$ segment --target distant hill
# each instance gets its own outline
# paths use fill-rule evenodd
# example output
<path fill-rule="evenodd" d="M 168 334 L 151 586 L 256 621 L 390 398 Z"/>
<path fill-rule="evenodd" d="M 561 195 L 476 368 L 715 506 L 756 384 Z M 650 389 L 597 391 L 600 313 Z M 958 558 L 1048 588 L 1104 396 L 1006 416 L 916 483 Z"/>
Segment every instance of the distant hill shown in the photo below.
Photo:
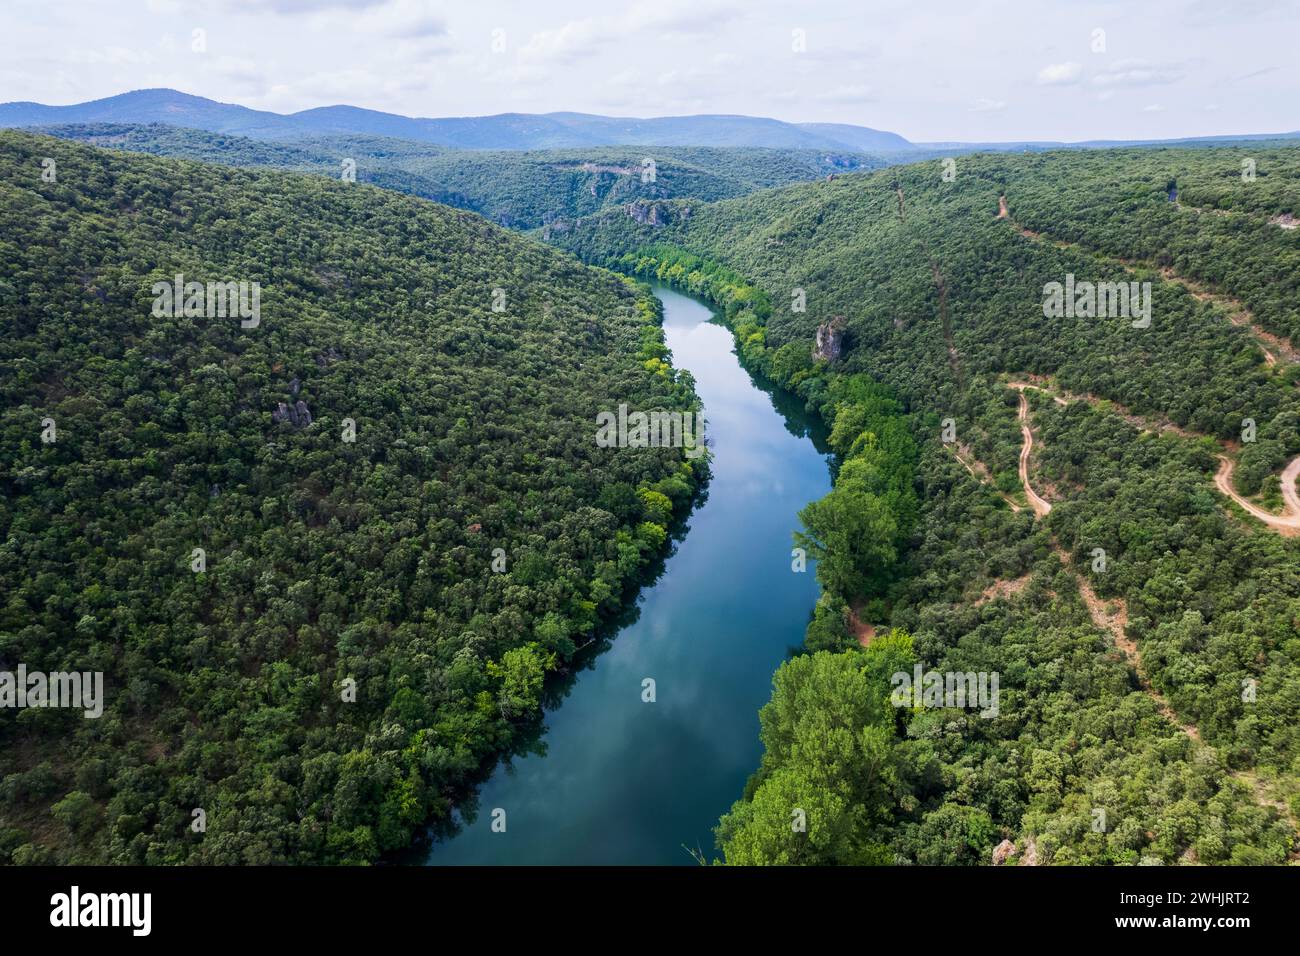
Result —
<path fill-rule="evenodd" d="M 1109 149 L 1150 146 L 1186 148 L 1233 145 L 1248 142 L 1266 143 L 1300 138 L 1300 130 L 1287 132 L 1250 134 L 1237 134 L 1169 139 L 1150 139 L 1116 140 L 1102 139 L 1071 142 L 1055 141 L 950 142 L 928 142 L 911 144 L 912 151 L 939 154 L 957 152 L 967 153 L 977 151 L 1004 152 L 1040 152 L 1067 149 Z"/>
<path fill-rule="evenodd" d="M 68 123 L 164 123 L 219 132 L 239 132 L 249 135 L 275 128 L 284 118 L 277 114 L 254 110 L 234 104 L 226 104 L 168 89 L 150 89 L 134 91 L 98 100 L 66 106 L 50 106 L 29 102 L 0 103 L 0 126 L 11 127 Z"/>
<path fill-rule="evenodd" d="M 710 146 L 804 148 L 862 151 L 865 147 L 858 144 L 878 140 L 877 147 L 886 143 L 892 148 L 907 148 L 910 144 L 900 136 L 862 127 L 788 123 L 774 119 L 736 115 L 698 115 L 644 119 L 609 117 L 576 113 L 556 113 L 545 116 L 604 143 L 619 145 Z M 831 134 L 830 129 L 839 129 L 844 135 Z"/>
<path fill-rule="evenodd" d="M 28 102 L 0 103 L 0 128 L 93 123 L 166 124 L 267 139 L 285 139 L 309 135 L 363 134 L 388 136 L 465 149 L 544 149 L 610 145 L 687 146 L 797 148 L 859 151 L 865 148 L 907 149 L 911 144 L 896 134 L 843 124 L 794 124 L 767 118 L 727 115 L 704 115 L 644 119 L 575 113 L 529 114 L 509 113 L 483 117 L 415 118 L 344 105 L 317 108 L 286 115 L 216 101 L 168 89 L 148 89 L 69 106 L 51 106 Z"/>
<path fill-rule="evenodd" d="M 1197 137 L 1163 140 L 1093 140 L 1071 143 L 1031 140 L 995 142 L 911 142 L 897 133 L 843 123 L 792 123 L 770 118 L 735 115 L 700 115 L 650 118 L 618 117 L 572 112 L 540 114 L 507 113 L 474 117 L 416 118 L 345 105 L 316 108 L 287 115 L 219 102 L 169 89 L 146 89 L 65 107 L 28 102 L 0 103 L 0 128 L 57 126 L 77 124 L 161 124 L 272 141 L 300 140 L 307 137 L 380 136 L 460 150 L 526 151 L 626 146 L 797 149 L 822 151 L 830 154 L 869 153 L 887 163 L 909 162 L 975 151 L 1016 152 L 1151 145 L 1190 147 L 1300 138 L 1300 131 Z"/>
<path fill-rule="evenodd" d="M 895 133 L 846 124 L 830 123 L 801 123 L 799 128 L 814 134 L 828 137 L 861 151 L 869 152 L 882 150 L 886 151 L 915 149 L 915 145 L 899 135 Z"/>
<path fill-rule="evenodd" d="M 643 177 L 644 147 L 597 146 L 532 151 L 451 149 L 431 144 L 370 134 L 326 133 L 273 142 L 226 133 L 158 124 L 90 123 L 37 127 L 31 130 L 103 147 L 233 166 L 267 167 L 339 178 L 344 157 L 354 161 L 357 181 L 472 210 L 511 228 L 536 228 L 556 219 L 569 219 L 639 199 L 683 198 L 713 200 L 742 196 L 759 189 L 824 178 L 829 174 L 872 169 L 884 164 L 871 156 L 847 151 L 757 148 L 655 147 L 653 177 Z"/>

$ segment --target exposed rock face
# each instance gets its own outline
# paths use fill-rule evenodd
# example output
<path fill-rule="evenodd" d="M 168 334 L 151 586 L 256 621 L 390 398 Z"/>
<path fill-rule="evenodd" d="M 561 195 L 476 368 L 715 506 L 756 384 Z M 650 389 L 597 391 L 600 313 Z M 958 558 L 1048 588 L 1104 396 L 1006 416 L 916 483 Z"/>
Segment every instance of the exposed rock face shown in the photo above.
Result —
<path fill-rule="evenodd" d="M 992 860 L 993 865 L 1001 865 L 1010 857 L 1016 855 L 1016 848 L 1013 842 L 1009 839 L 1005 839 L 993 849 Z"/>
<path fill-rule="evenodd" d="M 1026 844 L 1025 852 L 1019 862 L 1020 866 L 1034 866 L 1038 865 L 1037 856 L 1037 849 L 1035 840 L 1031 837 Z"/>
<path fill-rule="evenodd" d="M 835 362 L 841 357 L 843 344 L 843 334 L 844 316 L 835 316 L 830 321 L 820 324 L 817 329 L 815 341 L 812 353 L 814 360 L 823 360 L 829 362 Z"/>
<path fill-rule="evenodd" d="M 641 199 L 626 204 L 624 208 L 628 216 L 640 224 L 656 227 L 667 225 L 671 222 L 671 214 L 667 205 L 661 202 Z M 682 219 L 689 218 L 691 209 L 687 206 L 682 212 Z"/>
<path fill-rule="evenodd" d="M 274 423 L 278 424 L 287 421 L 297 428 L 304 428 L 312 423 L 312 414 L 304 401 L 298 400 L 292 407 L 283 402 L 278 403 L 276 409 L 272 415 Z"/>

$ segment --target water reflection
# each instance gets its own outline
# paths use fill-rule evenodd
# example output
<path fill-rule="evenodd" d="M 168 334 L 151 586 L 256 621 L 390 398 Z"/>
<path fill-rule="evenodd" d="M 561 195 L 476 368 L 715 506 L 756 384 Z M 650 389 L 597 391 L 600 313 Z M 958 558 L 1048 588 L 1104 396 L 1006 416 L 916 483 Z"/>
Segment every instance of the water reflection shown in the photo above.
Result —
<path fill-rule="evenodd" d="M 497 768 L 426 855 L 429 864 L 690 864 L 687 846 L 713 854 L 712 827 L 740 794 L 760 755 L 757 710 L 769 697 L 771 674 L 801 637 L 818 592 L 813 573 L 792 574 L 790 551 L 799 508 L 830 490 L 830 476 L 822 432 L 790 397 L 772 393 L 740 367 L 729 335 L 704 304 L 664 288 L 657 291 L 665 307 L 665 332 L 675 367 L 690 369 L 704 405 L 715 462 L 707 499 L 690 517 L 688 532 L 633 607 L 575 662 L 575 672 L 549 685 L 544 722 Z M 492 833 L 492 810 L 506 810 L 506 833 Z M 642 702 L 642 680 L 656 681 L 656 702 Z"/>

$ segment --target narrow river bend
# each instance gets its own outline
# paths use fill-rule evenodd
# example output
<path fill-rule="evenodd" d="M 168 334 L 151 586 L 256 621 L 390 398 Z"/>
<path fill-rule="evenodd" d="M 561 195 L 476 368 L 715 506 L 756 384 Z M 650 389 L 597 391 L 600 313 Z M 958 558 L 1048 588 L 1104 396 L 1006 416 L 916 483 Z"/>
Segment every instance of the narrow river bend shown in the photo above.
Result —
<path fill-rule="evenodd" d="M 703 303 L 663 287 L 654 291 L 664 304 L 664 327 L 674 366 L 691 371 L 703 402 L 714 461 L 706 502 L 690 516 L 688 533 L 667 562 L 662 576 L 639 595 L 639 618 L 616 635 L 610 648 L 577 675 L 561 705 L 545 714 L 544 754 L 531 754 L 498 767 L 478 792 L 478 816 L 455 836 L 434 844 L 426 864 L 692 864 L 687 847 L 716 856 L 711 828 L 742 792 L 760 757 L 758 710 L 769 698 L 772 674 L 801 638 L 818 593 L 812 564 L 802 575 L 791 570 L 792 533 L 801 507 L 831 490 L 829 461 L 818 425 L 799 406 L 761 388 L 738 363 L 731 336 Z M 492 832 L 494 807 L 506 811 L 506 832 Z M 642 680 L 655 679 L 656 701 L 642 702 Z"/>

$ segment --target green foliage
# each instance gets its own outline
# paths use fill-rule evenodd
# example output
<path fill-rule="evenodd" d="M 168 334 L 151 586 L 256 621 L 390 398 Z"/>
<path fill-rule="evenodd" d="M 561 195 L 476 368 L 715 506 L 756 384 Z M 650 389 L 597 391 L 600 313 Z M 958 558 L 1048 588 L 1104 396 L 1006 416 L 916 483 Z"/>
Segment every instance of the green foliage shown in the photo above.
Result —
<path fill-rule="evenodd" d="M 405 845 L 536 717 L 544 676 L 571 656 L 578 639 L 619 608 L 667 541 L 666 526 L 688 509 L 705 467 L 672 448 L 598 449 L 593 440 L 597 412 L 628 405 L 686 411 L 699 406 L 688 377 L 643 367 L 647 354 L 664 355 L 657 303 L 631 284 L 466 213 L 361 185 L 100 150 L 64 140 L 3 131 L 0 155 L 0 658 L 42 670 L 103 670 L 107 707 L 98 721 L 62 710 L 28 710 L 0 724 L 0 851 L 12 862 L 213 863 L 362 863 Z M 190 281 L 239 279 L 261 283 L 261 322 L 151 315 L 152 284 L 183 272 Z M 274 420 L 278 403 L 307 405 L 312 423 Z M 57 183 L 40 179 L 44 156 L 57 158 Z M 54 444 L 40 441 L 45 417 L 58 423 Z M 190 830 L 195 807 L 206 810 L 206 833 Z M 191 571 L 192 548 L 206 551 L 206 571 Z M 506 291 L 505 311 L 492 310 L 495 288 Z M 344 441 L 344 418 L 355 421 L 355 442 Z"/>
<path fill-rule="evenodd" d="M 916 659 L 937 671 L 999 673 L 1002 699 L 996 718 L 924 707 L 899 716 L 881 746 L 894 756 L 895 788 L 868 794 L 852 781 L 871 759 L 865 748 L 840 750 L 845 765 L 830 779 L 764 720 L 764 764 L 717 832 L 727 862 L 859 862 L 886 848 L 889 861 L 984 864 L 1003 838 L 1042 863 L 1284 863 L 1295 840 L 1289 821 L 1238 778 L 1244 767 L 1296 804 L 1300 702 L 1295 667 L 1300 612 L 1297 544 L 1229 517 L 1214 489 L 1215 442 L 1139 435 L 1123 416 L 1136 413 L 1235 440 L 1246 417 L 1259 423 L 1259 441 L 1241 456 L 1241 489 L 1267 488 L 1281 462 L 1300 451 L 1293 370 L 1268 370 L 1248 332 L 1158 272 L 1163 264 L 1245 301 L 1274 332 L 1293 332 L 1296 237 L 1266 219 L 1294 207 L 1296 149 L 1269 146 L 1259 164 L 1272 178 L 1264 191 L 1239 188 L 1238 150 L 1140 150 L 964 157 L 955 183 L 944 183 L 934 162 L 707 204 L 661 203 L 653 222 L 610 211 L 550 237 L 589 260 L 679 285 L 723 306 L 747 365 L 795 392 L 826 419 L 840 466 L 834 492 L 805 509 L 803 536 L 825 588 L 805 640 L 812 657 L 852 669 L 863 655 L 845 629 L 848 603 L 878 628 L 868 656 L 893 629 L 912 633 Z M 1197 747 L 1137 685 L 1110 632 L 1097 626 L 1053 548 L 1056 539 L 1086 574 L 1094 547 L 1106 549 L 1111 569 L 1091 582 L 1098 592 L 1127 600 L 1128 627 L 1156 687 L 1212 747 Z M 1153 327 L 1137 331 L 1121 321 L 1045 318 L 1042 287 L 1072 272 L 1080 278 L 1152 281 Z M 1019 422 L 1006 377 L 1051 374 L 1064 389 L 1114 403 L 1057 405 L 1033 393 L 1036 478 L 1058 501 L 1046 523 L 1009 510 L 993 488 L 1018 494 Z M 979 484 L 939 441 L 940 419 L 955 420 L 959 442 L 990 470 L 990 486 Z M 810 359 L 813 333 L 833 320 L 843 332 L 843 357 L 832 366 Z M 1020 222 L 1083 247 L 1032 240 L 995 215 L 1004 189 Z M 805 699 L 801 716 L 813 726 L 842 708 L 828 691 Z M 1183 202 L 1231 207 L 1226 216 L 1174 206 L 1162 190 L 1173 174 Z M 808 839 L 795 839 L 788 816 L 811 806 Z M 845 729 L 883 731 L 886 725 L 854 714 Z M 791 693 L 778 682 L 771 706 L 785 707 Z M 802 289 L 807 311 L 786 307 Z M 1108 826 L 1094 830 L 1096 809 L 1104 810 Z"/>
<path fill-rule="evenodd" d="M 1052 152 L 961 156 L 955 181 L 943 182 L 937 160 L 802 184 L 712 203 L 662 201 L 658 225 L 636 221 L 620 209 L 589 217 L 550 238 L 589 261 L 647 276 L 645 256 L 663 260 L 661 250 L 676 250 L 666 271 L 680 267 L 684 288 L 732 308 L 733 288 L 752 288 L 770 304 L 758 321 L 768 351 L 812 342 L 817 326 L 842 318 L 845 351 L 836 371 L 862 374 L 890 389 L 908 406 L 958 414 L 975 377 L 1006 372 L 1052 374 L 1069 390 L 1110 398 L 1132 410 L 1227 439 L 1238 439 L 1244 417 L 1260 423 L 1261 439 L 1272 438 L 1273 420 L 1295 404 L 1295 376 L 1269 370 L 1249 332 L 1159 272 L 1165 263 L 1243 300 L 1267 327 L 1280 334 L 1299 335 L 1294 303 L 1300 300 L 1300 230 L 1285 230 L 1256 214 L 1204 215 L 1169 203 L 1162 189 L 1169 178 L 1212 180 L 1252 207 L 1280 213 L 1294 203 L 1300 152 L 1292 145 L 1259 150 L 1259 170 L 1269 172 L 1270 190 L 1256 196 L 1240 176 L 1244 151 L 1231 148 Z M 1045 285 L 1069 274 L 1096 281 L 1151 281 L 1154 317 L 1150 329 L 1134 329 L 1123 319 L 1047 318 L 1041 309 Z M 1029 239 L 995 213 L 1004 190 L 1016 220 L 1051 237 L 1083 242 L 1082 249 Z M 804 291 L 805 311 L 793 309 L 794 290 Z M 1114 256 L 1142 259 L 1130 270 Z"/>
<path fill-rule="evenodd" d="M 106 147 L 236 166 L 263 166 L 340 178 L 342 158 L 353 159 L 357 181 L 472 210 L 503 225 L 526 230 L 594 213 L 640 199 L 680 197 L 713 200 L 739 196 L 764 188 L 824 177 L 831 172 L 878 168 L 884 161 L 864 154 L 805 149 L 680 147 L 653 148 L 654 176 L 644 175 L 645 149 L 608 146 L 530 151 L 461 150 L 387 137 L 351 134 L 301 137 L 285 143 L 162 125 L 86 124 L 45 128 L 42 132 Z"/>
<path fill-rule="evenodd" d="M 784 664 L 774 676 L 772 699 L 760 710 L 761 736 L 765 749 L 762 765 L 750 782 L 747 795 L 719 822 L 718 837 L 727 863 L 743 865 L 782 864 L 875 864 L 892 862 L 884 843 L 895 803 L 904 792 L 909 745 L 897 741 L 893 727 L 897 711 L 888 703 L 888 674 L 911 668 L 911 641 L 905 634 L 896 633 L 861 652 L 838 654 L 823 652 L 798 657 Z"/>

